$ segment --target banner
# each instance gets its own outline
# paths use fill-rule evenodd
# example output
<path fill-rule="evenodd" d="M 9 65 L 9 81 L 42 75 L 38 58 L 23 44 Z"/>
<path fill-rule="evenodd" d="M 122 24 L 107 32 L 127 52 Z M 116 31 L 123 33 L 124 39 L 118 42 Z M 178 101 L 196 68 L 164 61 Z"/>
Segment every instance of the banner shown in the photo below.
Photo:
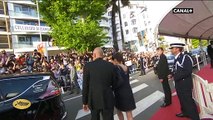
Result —
<path fill-rule="evenodd" d="M 14 27 L 14 31 L 29 32 L 41 32 L 39 31 L 43 32 L 47 32 L 50 31 L 50 27 L 45 26 L 41 26 L 27 25 L 23 25 L 15 24 Z"/>

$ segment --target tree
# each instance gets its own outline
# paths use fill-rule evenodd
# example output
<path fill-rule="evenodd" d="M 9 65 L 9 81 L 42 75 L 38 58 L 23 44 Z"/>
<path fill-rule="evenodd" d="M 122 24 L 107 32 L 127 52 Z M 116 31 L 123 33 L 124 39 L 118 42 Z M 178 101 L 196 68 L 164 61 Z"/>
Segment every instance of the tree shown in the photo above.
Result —
<path fill-rule="evenodd" d="M 101 28 L 98 21 L 101 20 L 101 16 L 103 15 L 105 11 L 105 7 L 108 2 L 107 0 L 78 0 L 80 1 L 75 0 L 69 1 L 71 0 L 42 0 L 42 2 L 39 2 L 39 9 L 44 21 L 53 29 L 50 33 L 50 34 L 53 38 L 58 46 L 63 46 L 69 49 L 73 49 L 77 51 L 82 53 L 88 50 L 90 51 L 97 47 L 101 46 L 107 42 L 103 39 L 105 39 L 107 34 L 103 32 L 103 28 Z"/>
<path fill-rule="evenodd" d="M 198 48 L 200 46 L 199 41 L 198 39 L 192 39 L 192 48 Z M 207 46 L 208 45 L 208 41 L 206 40 L 201 40 L 202 46 Z"/>
<path fill-rule="evenodd" d="M 121 23 L 122 25 L 121 21 L 122 23 L 121 19 L 120 6 L 120 0 L 111 0 L 109 4 L 111 4 L 108 6 L 112 7 L 112 12 L 111 16 L 112 14 L 111 21 L 112 25 L 113 45 L 113 49 L 114 47 L 115 51 L 118 51 L 119 50 L 118 45 L 117 39 L 116 26 L 116 19 L 115 17 L 116 13 L 119 13 L 120 25 L 121 30 L 122 42 L 122 47 L 124 44 L 124 39 L 122 26 Z M 128 6 L 129 4 L 129 0 L 121 0 L 122 5 L 124 6 Z M 118 2 L 119 4 L 117 5 L 116 3 Z"/>

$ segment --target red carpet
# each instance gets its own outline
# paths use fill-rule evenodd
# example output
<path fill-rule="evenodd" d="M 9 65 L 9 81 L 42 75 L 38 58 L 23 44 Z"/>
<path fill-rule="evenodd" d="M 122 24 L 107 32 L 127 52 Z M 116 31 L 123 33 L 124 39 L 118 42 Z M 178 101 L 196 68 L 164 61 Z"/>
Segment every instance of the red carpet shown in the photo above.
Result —
<path fill-rule="evenodd" d="M 202 68 L 201 69 L 201 70 L 197 72 L 197 76 L 198 75 L 205 80 L 208 80 L 209 83 L 213 83 L 213 70 L 211 67 L 210 69 L 210 64 L 208 64 L 208 65 Z"/>
<path fill-rule="evenodd" d="M 175 116 L 177 113 L 180 113 L 180 109 L 178 97 L 177 96 L 173 96 L 172 99 L 172 104 L 169 106 L 165 108 L 161 108 L 154 114 L 150 120 L 190 120 L 186 118 L 179 118 Z"/>
<path fill-rule="evenodd" d="M 169 106 L 165 108 L 161 108 L 155 113 L 154 114 L 151 118 L 150 120 L 189 120 L 191 119 L 185 118 L 179 118 L 175 116 L 176 113 L 180 113 L 180 108 L 179 101 L 177 96 L 173 96 L 172 99 L 172 105 Z M 208 65 L 204 67 L 199 71 L 197 72 L 197 76 L 198 75 L 204 79 L 204 80 L 208 80 L 209 83 L 213 83 L 213 69 L 210 68 L 210 65 Z M 209 119 L 201 119 L 204 120 L 211 120 Z"/>

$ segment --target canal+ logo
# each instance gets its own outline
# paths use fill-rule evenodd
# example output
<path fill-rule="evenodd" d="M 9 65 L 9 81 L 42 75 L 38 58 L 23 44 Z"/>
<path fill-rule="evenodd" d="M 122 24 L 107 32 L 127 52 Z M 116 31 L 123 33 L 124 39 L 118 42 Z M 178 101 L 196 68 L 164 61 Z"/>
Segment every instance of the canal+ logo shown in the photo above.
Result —
<path fill-rule="evenodd" d="M 172 10 L 173 14 L 193 14 L 193 8 L 173 8 Z"/>

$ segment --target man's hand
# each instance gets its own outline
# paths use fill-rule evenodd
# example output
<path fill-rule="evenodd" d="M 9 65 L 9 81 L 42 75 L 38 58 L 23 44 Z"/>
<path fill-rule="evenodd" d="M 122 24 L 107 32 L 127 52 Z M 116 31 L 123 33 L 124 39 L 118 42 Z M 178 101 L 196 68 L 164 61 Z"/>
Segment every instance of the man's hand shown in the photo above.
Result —
<path fill-rule="evenodd" d="M 173 78 L 173 77 L 170 73 L 168 76 L 168 80 L 172 80 Z"/>
<path fill-rule="evenodd" d="M 89 109 L 88 105 L 83 105 L 83 109 L 86 113 L 87 111 L 88 113 Z"/>
<path fill-rule="evenodd" d="M 163 79 L 160 79 L 161 84 L 163 81 Z"/>

